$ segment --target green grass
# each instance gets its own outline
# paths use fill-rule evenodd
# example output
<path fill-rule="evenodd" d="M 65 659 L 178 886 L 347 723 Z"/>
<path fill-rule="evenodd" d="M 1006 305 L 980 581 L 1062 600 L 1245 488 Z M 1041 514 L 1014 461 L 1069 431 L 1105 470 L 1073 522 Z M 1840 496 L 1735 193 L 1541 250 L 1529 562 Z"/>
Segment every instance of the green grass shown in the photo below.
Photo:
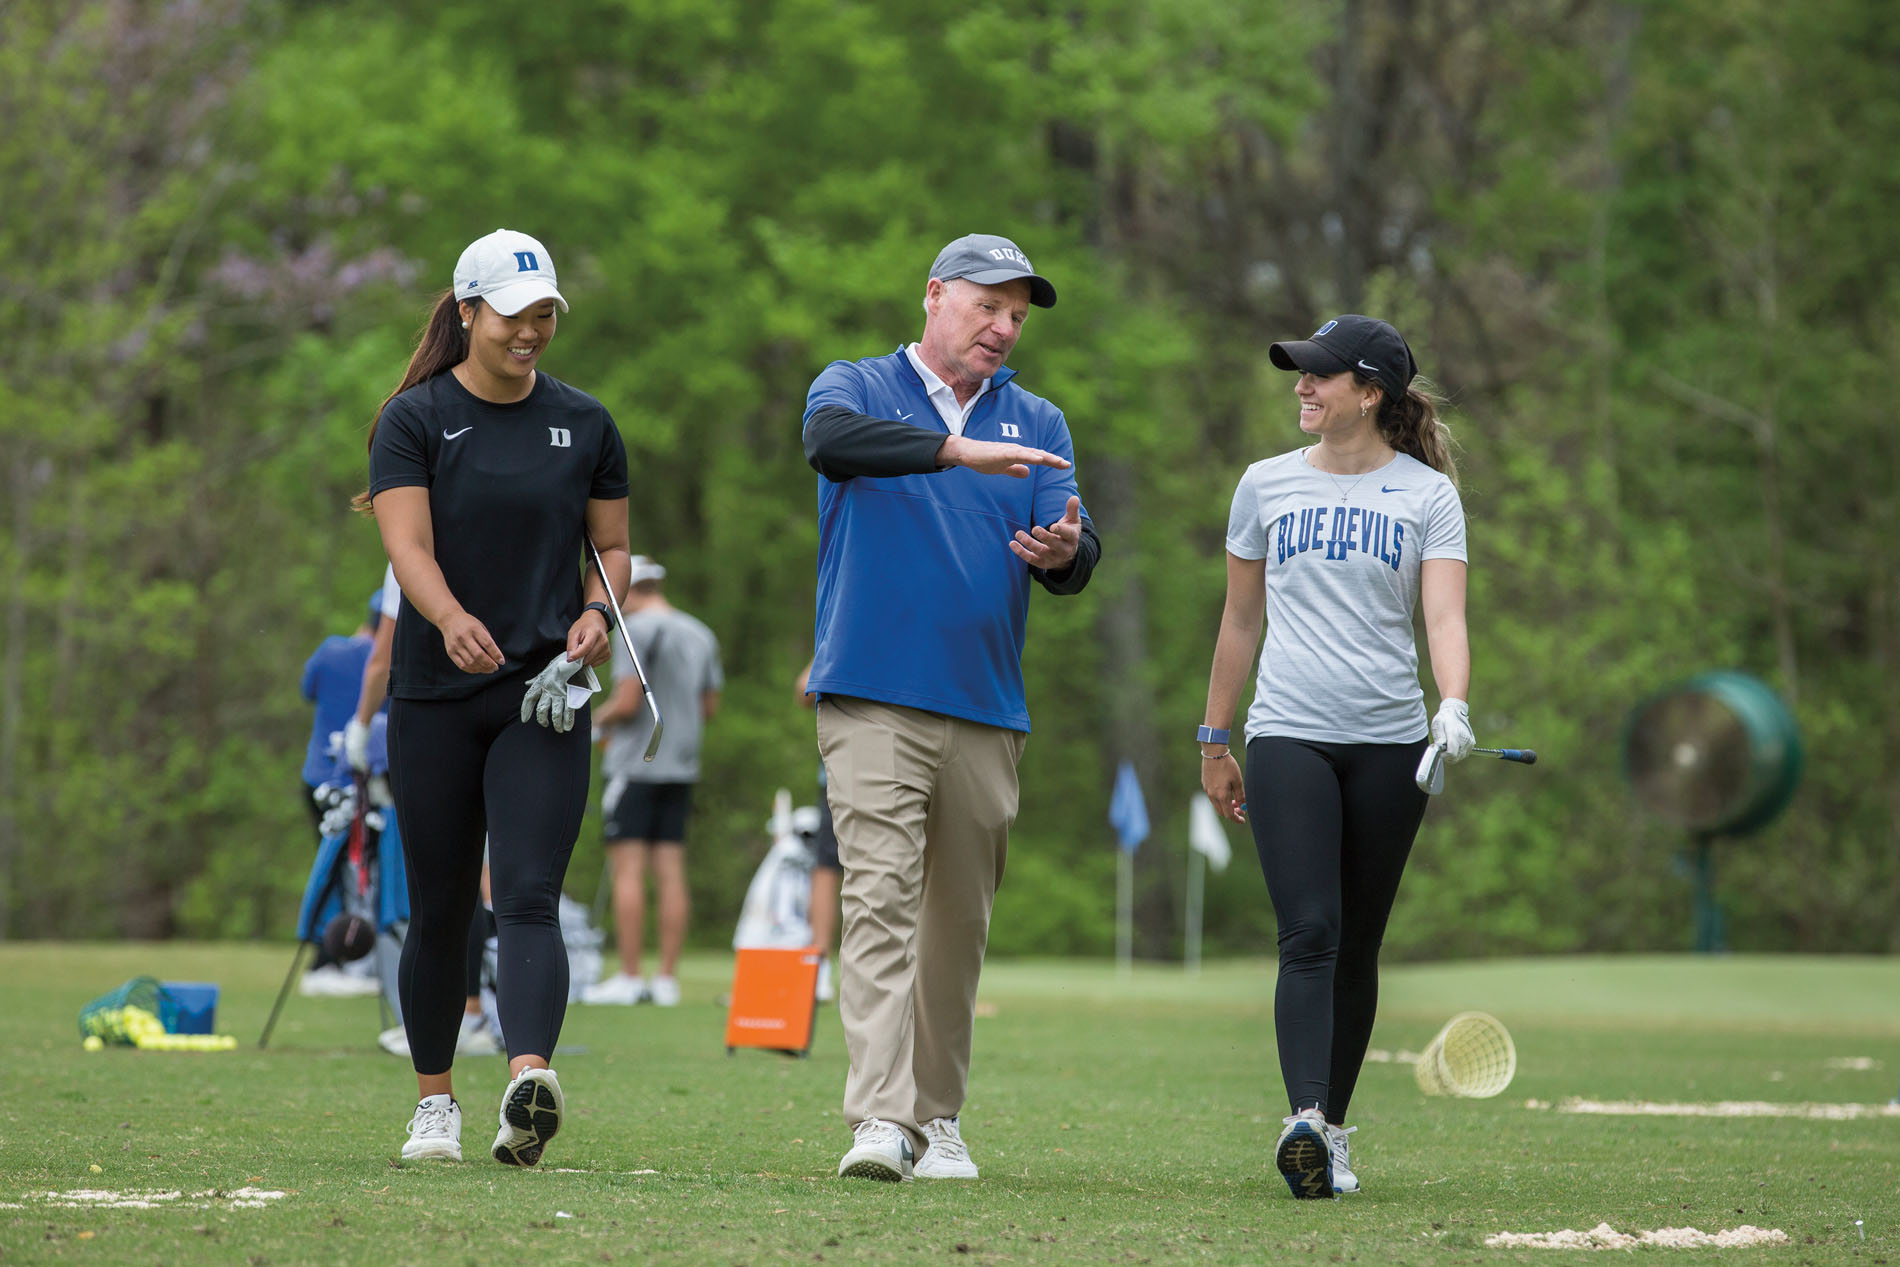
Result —
<path fill-rule="evenodd" d="M 1452 1012 L 1478 1007 L 1504 1018 L 1519 1045 L 1518 1079 L 1493 1101 L 1422 1098 L 1406 1064 L 1369 1063 L 1355 1105 L 1355 1159 L 1368 1191 L 1342 1202 L 1293 1202 L 1266 1156 L 1284 1113 L 1272 1040 L 1270 965 L 1220 962 L 1192 980 L 1176 969 L 1144 967 L 1126 982 L 1096 962 L 997 962 L 986 971 L 966 1128 L 982 1181 L 884 1186 L 834 1178 L 848 1136 L 838 1114 L 845 1064 L 835 1012 L 825 1008 L 811 1059 L 724 1052 L 720 1009 L 731 961 L 710 954 L 690 961 L 678 1010 L 572 1008 L 557 1059 L 571 1118 L 539 1171 L 513 1172 L 485 1159 L 506 1067 L 499 1058 L 464 1061 L 457 1071 L 469 1163 L 395 1163 L 415 1089 L 406 1064 L 374 1050 L 374 1001 L 291 998 L 268 1051 L 254 1045 L 289 958 L 288 947 L 0 945 L 7 1019 L 0 1098 L 0 1203 L 0 1263 L 995 1263 L 1565 1263 L 1566 1251 L 1486 1249 L 1485 1236 L 1507 1230 L 1777 1227 L 1792 1244 L 1755 1250 L 1634 1250 L 1640 1255 L 1719 1255 L 1723 1263 L 1900 1263 L 1900 1120 L 1601 1118 L 1526 1106 L 1568 1097 L 1886 1103 L 1900 1066 L 1900 960 L 1727 958 L 1556 959 L 1389 968 L 1375 1047 L 1418 1050 Z M 219 1027 L 244 1043 L 228 1054 L 81 1053 L 73 1023 L 80 1005 L 138 973 L 222 984 Z M 64 1210 L 39 1199 L 51 1190 L 228 1190 L 247 1185 L 289 1192 L 264 1209 Z M 1830 1067 L 1834 1057 L 1874 1057 L 1871 1071 Z"/>

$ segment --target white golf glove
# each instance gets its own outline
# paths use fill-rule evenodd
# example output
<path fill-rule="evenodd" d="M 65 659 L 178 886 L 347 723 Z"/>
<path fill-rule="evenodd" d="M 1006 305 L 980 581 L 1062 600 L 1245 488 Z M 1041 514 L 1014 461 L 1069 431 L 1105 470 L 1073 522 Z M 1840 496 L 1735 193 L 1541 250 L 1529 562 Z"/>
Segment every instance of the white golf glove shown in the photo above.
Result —
<path fill-rule="evenodd" d="M 369 765 L 368 751 L 370 736 L 370 727 L 353 716 L 343 730 L 343 749 L 345 758 L 349 766 L 358 773 L 368 774 Z"/>
<path fill-rule="evenodd" d="M 533 720 L 564 734 L 572 728 L 576 711 L 598 687 L 598 680 L 582 660 L 571 660 L 562 651 L 529 683 L 520 713 L 523 723 Z M 584 684 L 570 684 L 570 680 L 585 673 Z"/>
<path fill-rule="evenodd" d="M 1430 728 L 1433 742 L 1442 749 L 1450 762 L 1458 762 L 1470 755 L 1475 745 L 1475 737 L 1470 724 L 1468 705 L 1464 700 L 1445 697 L 1433 719 Z"/>

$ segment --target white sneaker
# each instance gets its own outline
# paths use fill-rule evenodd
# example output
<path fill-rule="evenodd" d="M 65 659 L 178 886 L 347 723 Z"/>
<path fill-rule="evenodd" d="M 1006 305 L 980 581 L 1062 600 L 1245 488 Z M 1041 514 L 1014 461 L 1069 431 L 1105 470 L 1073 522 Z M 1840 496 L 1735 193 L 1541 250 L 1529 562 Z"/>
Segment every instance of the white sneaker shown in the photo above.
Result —
<path fill-rule="evenodd" d="M 457 1038 L 455 1050 L 457 1055 L 481 1056 L 500 1054 L 501 1048 L 488 1027 L 485 1014 L 478 1013 L 464 1013 Z"/>
<path fill-rule="evenodd" d="M 679 1005 L 681 998 L 680 986 L 676 978 L 669 976 L 660 976 L 652 979 L 650 986 L 651 1001 L 657 1006 L 670 1007 Z"/>
<path fill-rule="evenodd" d="M 816 1002 L 822 1003 L 835 1001 L 836 990 L 832 977 L 832 967 L 829 957 L 821 957 L 819 965 L 815 995 Z"/>
<path fill-rule="evenodd" d="M 588 1004 L 602 1004 L 633 1005 L 648 1001 L 650 997 L 646 984 L 641 978 L 621 973 L 583 988 L 581 1002 Z"/>
<path fill-rule="evenodd" d="M 913 1169 L 917 1177 L 947 1179 L 976 1179 L 979 1174 L 960 1135 L 958 1117 L 932 1119 L 920 1125 L 926 1140 L 926 1151 Z"/>
<path fill-rule="evenodd" d="M 404 1160 L 437 1159 L 462 1161 L 462 1153 L 460 1144 L 461 1114 L 460 1106 L 448 1094 L 429 1096 L 419 1102 L 408 1128 L 409 1139 L 402 1146 L 401 1155 Z"/>
<path fill-rule="evenodd" d="M 1306 1109 L 1284 1120 L 1285 1127 L 1275 1146 L 1275 1165 L 1288 1183 L 1294 1197 L 1300 1199 L 1331 1199 L 1335 1197 L 1326 1124 L 1319 1108 Z"/>
<path fill-rule="evenodd" d="M 872 1179 L 886 1182 L 906 1182 L 913 1178 L 913 1149 L 908 1138 L 900 1128 L 874 1117 L 865 1119 L 854 1126 L 854 1146 L 840 1159 L 838 1176 Z"/>
<path fill-rule="evenodd" d="M 1348 1136 L 1356 1131 L 1358 1127 L 1343 1127 L 1328 1123 L 1325 1128 L 1332 1171 L 1333 1191 L 1339 1194 L 1359 1192 L 1359 1182 L 1350 1167 Z"/>
<path fill-rule="evenodd" d="M 384 1051 L 399 1057 L 408 1058 L 412 1055 L 405 1029 L 401 1024 L 380 1032 L 378 1036 L 378 1044 Z"/>
<path fill-rule="evenodd" d="M 307 997 L 369 997 L 378 993 L 381 987 L 375 978 L 346 974 L 338 965 L 332 964 L 304 972 L 299 985 L 300 994 Z"/>
<path fill-rule="evenodd" d="M 533 1166 L 538 1162 L 546 1145 L 560 1129 L 564 1113 L 564 1099 L 553 1070 L 529 1067 L 522 1070 L 509 1084 L 500 1108 L 500 1129 L 491 1150 L 495 1159 L 508 1165 Z"/>

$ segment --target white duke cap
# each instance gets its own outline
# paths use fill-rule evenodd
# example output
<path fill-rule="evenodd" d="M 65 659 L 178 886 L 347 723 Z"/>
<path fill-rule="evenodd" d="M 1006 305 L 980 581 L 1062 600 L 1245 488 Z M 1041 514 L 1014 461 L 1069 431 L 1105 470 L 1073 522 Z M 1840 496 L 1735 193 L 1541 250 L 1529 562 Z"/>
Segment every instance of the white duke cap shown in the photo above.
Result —
<path fill-rule="evenodd" d="M 551 255 L 538 240 L 521 232 L 499 229 L 471 243 L 460 256 L 454 271 L 454 289 L 457 300 L 481 298 L 503 316 L 511 316 L 531 305 L 552 297 L 565 312 L 569 306 L 557 289 L 556 274 Z"/>

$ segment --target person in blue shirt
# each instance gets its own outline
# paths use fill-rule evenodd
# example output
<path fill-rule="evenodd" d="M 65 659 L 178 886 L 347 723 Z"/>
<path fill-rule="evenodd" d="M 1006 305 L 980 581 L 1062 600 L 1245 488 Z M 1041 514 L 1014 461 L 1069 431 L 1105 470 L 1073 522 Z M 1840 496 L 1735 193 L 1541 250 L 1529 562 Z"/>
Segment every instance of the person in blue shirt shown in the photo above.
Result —
<path fill-rule="evenodd" d="M 332 749 L 333 737 L 342 732 L 355 713 L 364 671 L 381 617 L 381 590 L 370 597 L 365 620 L 350 636 L 327 635 L 305 663 L 300 687 L 303 698 L 315 705 L 315 714 L 302 769 L 303 803 L 320 840 L 322 811 L 313 798 L 315 790 L 331 775 L 335 755 Z"/>
<path fill-rule="evenodd" d="M 332 777 L 336 755 L 334 746 L 354 715 L 365 664 L 368 660 L 380 620 L 381 591 L 371 595 L 365 620 L 351 635 L 327 635 L 305 663 L 300 687 L 303 698 L 316 706 L 302 771 L 302 800 L 320 844 L 323 836 L 322 823 L 324 811 L 316 799 L 319 787 Z M 346 974 L 319 942 L 312 967 L 301 980 L 301 993 L 317 996 L 355 996 L 373 994 L 377 987 L 373 978 Z"/>
<path fill-rule="evenodd" d="M 1017 768 L 1030 727 L 1021 664 L 1032 582 L 1062 596 L 1083 590 L 1100 555 L 1100 543 L 1078 497 L 1069 430 L 1060 409 L 1023 388 L 1005 365 L 1032 307 L 1052 308 L 1056 292 L 1009 239 L 972 233 L 943 248 L 925 281 L 922 337 L 886 356 L 829 364 L 810 387 L 804 421 L 805 454 L 818 474 L 820 535 L 814 660 L 805 686 L 816 698 L 816 727 L 843 872 L 840 1010 L 850 1062 L 843 1107 L 854 1138 L 837 1173 L 868 1179 L 977 1178 L 958 1120 L 966 1095 L 977 987 L 993 903 L 1018 802 Z"/>

